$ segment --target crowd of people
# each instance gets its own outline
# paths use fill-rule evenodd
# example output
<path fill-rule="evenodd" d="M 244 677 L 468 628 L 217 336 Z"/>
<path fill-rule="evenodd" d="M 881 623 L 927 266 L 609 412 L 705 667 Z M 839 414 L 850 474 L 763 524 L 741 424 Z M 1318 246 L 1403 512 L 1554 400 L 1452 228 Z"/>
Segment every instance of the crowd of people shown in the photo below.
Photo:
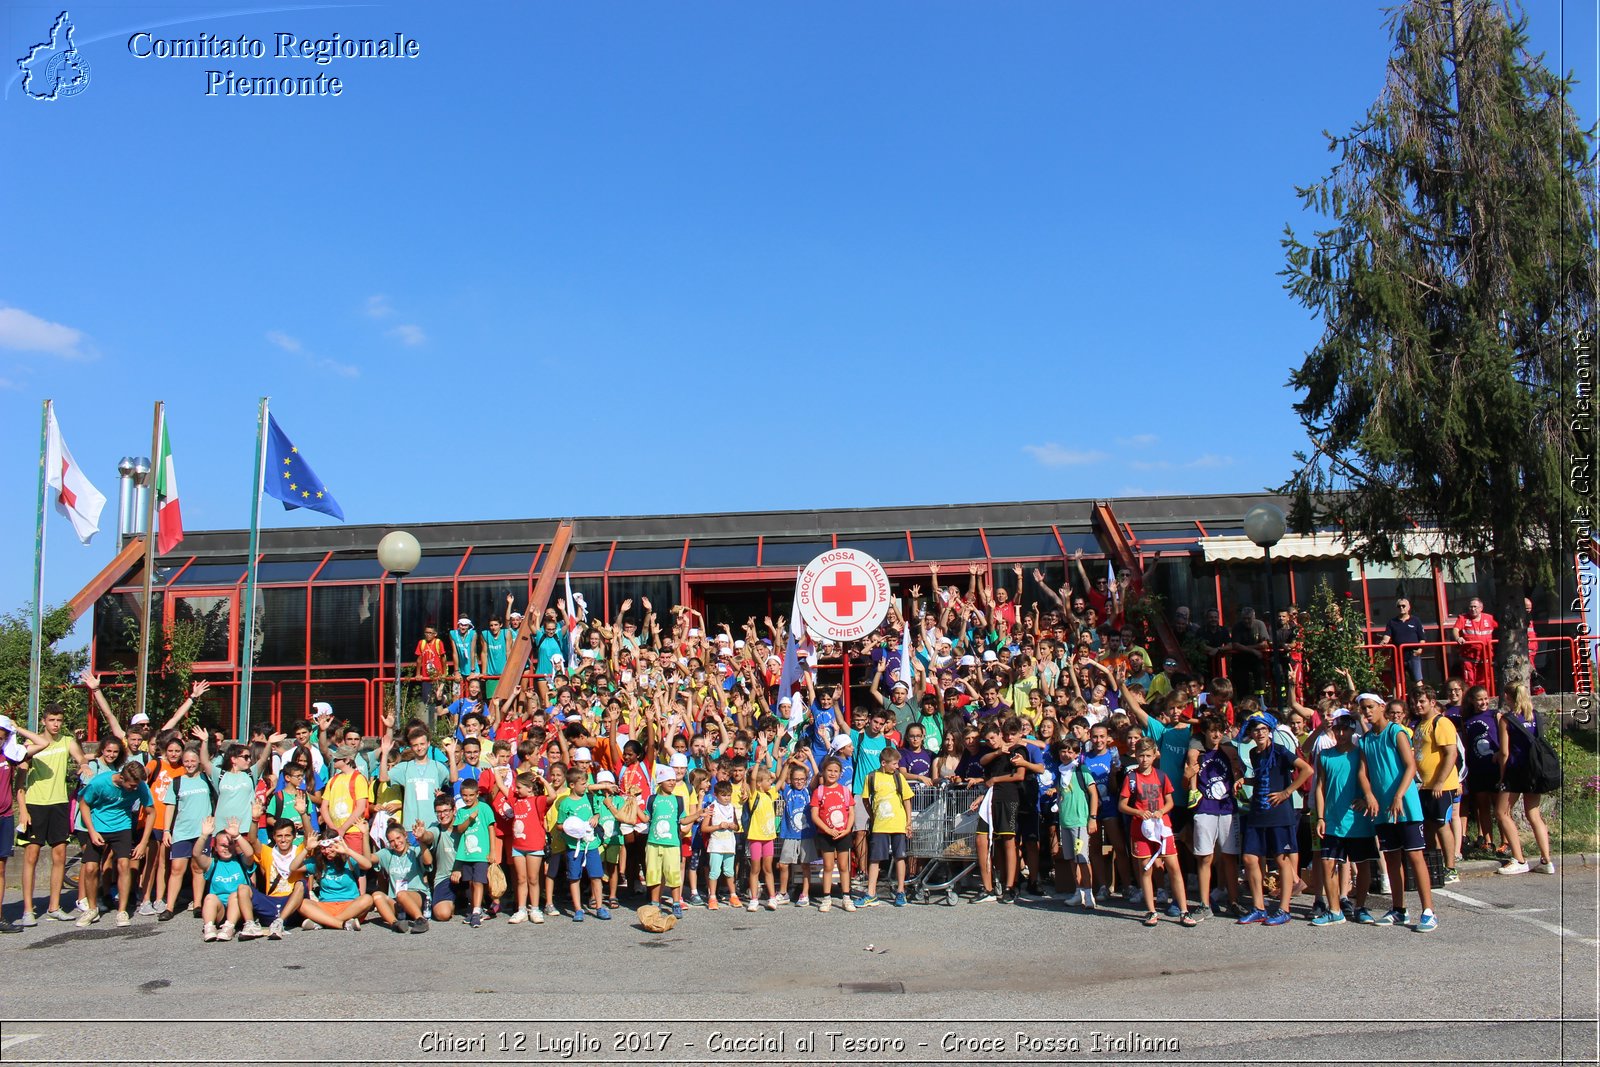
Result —
<path fill-rule="evenodd" d="M 283 937 L 289 929 L 358 931 L 369 921 L 411 935 L 459 918 L 471 927 L 611 919 L 626 901 L 682 917 L 686 910 L 905 907 L 909 883 L 941 856 L 922 847 L 931 798 L 960 796 L 968 840 L 940 841 L 973 857 L 962 898 L 976 904 L 1030 901 L 1085 913 L 1131 906 L 1146 927 L 1224 917 L 1239 925 L 1284 925 L 1298 899 L 1310 923 L 1438 926 L 1430 885 L 1452 882 L 1464 854 L 1499 858 L 1499 874 L 1554 873 L 1536 763 L 1537 728 L 1526 686 L 1509 686 L 1497 706 L 1476 678 L 1451 678 L 1439 693 L 1413 678 L 1403 701 L 1355 690 L 1346 675 L 1278 687 L 1280 700 L 1262 699 L 1263 671 L 1184 670 L 1177 649 L 1160 649 L 1124 609 L 1140 576 L 1091 581 L 1079 562 L 1078 579 L 1026 611 L 974 566 L 964 589 L 932 572 L 850 656 L 871 666 L 865 693 L 848 694 L 828 679 L 846 649 L 815 642 L 780 617 L 712 627 L 694 608 L 621 604 L 615 619 L 588 618 L 560 603 L 537 619 L 528 671 L 508 693 L 495 687 L 525 620 L 511 609 L 479 630 L 465 617 L 442 639 L 430 629 L 417 643 L 413 701 L 383 714 L 375 739 L 324 702 L 307 719 L 231 742 L 189 721 L 204 680 L 161 722 L 119 720 L 90 671 L 80 678 L 105 726 L 92 754 L 50 704 L 36 733 L 0 716 L 0 886 L 16 839 L 22 846 L 22 903 L 0 927 L 14 933 L 44 923 L 165 922 L 192 911 L 203 941 Z M 1193 624 L 1219 655 L 1266 662 L 1276 646 L 1247 607 L 1232 628 Z M 1530 857 L 1511 813 L 1520 800 L 1538 850 Z M 76 842 L 76 899 L 67 897 L 68 843 Z M 48 886 L 34 884 L 43 854 L 50 854 Z"/>

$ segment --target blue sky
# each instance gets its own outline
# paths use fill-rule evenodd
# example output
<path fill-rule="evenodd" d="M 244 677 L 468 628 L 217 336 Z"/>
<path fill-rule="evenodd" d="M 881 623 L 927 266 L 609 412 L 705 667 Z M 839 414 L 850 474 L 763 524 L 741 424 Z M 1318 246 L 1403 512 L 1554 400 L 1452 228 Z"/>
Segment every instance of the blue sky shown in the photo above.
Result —
<path fill-rule="evenodd" d="M 0 127 L 14 163 L 0 177 L 6 220 L 0 286 L 0 490 L 12 503 L 0 521 L 0 610 L 29 598 L 40 400 L 53 396 L 69 446 L 113 502 L 93 547 L 82 549 L 53 515 L 46 601 L 66 599 L 113 553 L 116 459 L 149 452 L 151 402 L 164 398 L 190 528 L 247 525 L 257 397 L 263 395 L 355 523 L 1250 491 L 1281 482 L 1302 439 L 1284 380 L 1320 330 L 1281 290 L 1281 227 L 1311 228 L 1292 191 L 1330 166 L 1321 130 L 1348 128 L 1377 95 L 1389 49 L 1381 7 L 1372 3 L 1152 5 L 869 0 L 865 3 L 401 4 L 271 9 L 276 5 L 75 4 L 70 8 L 91 84 L 74 98 L 40 104 L 21 93 L 13 61 L 48 32 L 60 6 L 6 5 Z M 1596 117 L 1594 4 L 1528 0 L 1534 46 L 1580 76 L 1577 104 L 1586 123 Z M 421 45 L 418 59 L 312 62 L 271 58 L 276 31 L 306 37 L 408 35 Z M 338 75 L 340 98 L 207 98 L 205 70 L 268 75 Z M 266 41 L 267 59 L 137 59 L 127 44 L 139 29 L 163 37 L 246 34 Z M 322 522 L 268 505 L 268 526 Z"/>

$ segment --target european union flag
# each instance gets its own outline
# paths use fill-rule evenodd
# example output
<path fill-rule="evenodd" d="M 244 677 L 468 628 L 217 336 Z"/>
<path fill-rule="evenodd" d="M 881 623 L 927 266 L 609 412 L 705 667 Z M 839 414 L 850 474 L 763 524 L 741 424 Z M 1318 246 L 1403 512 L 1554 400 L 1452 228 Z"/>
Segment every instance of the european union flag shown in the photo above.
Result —
<path fill-rule="evenodd" d="M 275 416 L 269 413 L 265 487 L 267 494 L 283 502 L 286 510 L 305 508 L 323 513 L 342 521 L 346 518 L 341 507 L 276 422 Z"/>

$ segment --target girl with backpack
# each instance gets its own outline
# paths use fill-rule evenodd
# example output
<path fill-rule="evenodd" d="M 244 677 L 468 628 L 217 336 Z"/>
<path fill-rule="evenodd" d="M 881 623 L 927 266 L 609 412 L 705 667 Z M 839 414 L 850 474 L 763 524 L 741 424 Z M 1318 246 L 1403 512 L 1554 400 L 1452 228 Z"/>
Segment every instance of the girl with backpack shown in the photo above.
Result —
<path fill-rule="evenodd" d="M 1513 683 L 1507 690 L 1507 704 L 1498 714 L 1498 742 L 1497 763 L 1502 790 L 1495 797 L 1497 821 L 1503 826 L 1511 824 L 1510 812 L 1520 794 L 1525 814 L 1540 854 L 1539 863 L 1530 868 L 1541 874 L 1554 874 L 1548 829 L 1541 812 L 1542 794 L 1560 787 L 1559 763 L 1547 744 L 1537 734 L 1537 722 L 1527 684 Z M 1510 875 L 1529 872 L 1530 866 L 1525 862 L 1519 834 L 1508 835 L 1513 854 L 1511 862 L 1500 867 L 1497 873 Z"/>

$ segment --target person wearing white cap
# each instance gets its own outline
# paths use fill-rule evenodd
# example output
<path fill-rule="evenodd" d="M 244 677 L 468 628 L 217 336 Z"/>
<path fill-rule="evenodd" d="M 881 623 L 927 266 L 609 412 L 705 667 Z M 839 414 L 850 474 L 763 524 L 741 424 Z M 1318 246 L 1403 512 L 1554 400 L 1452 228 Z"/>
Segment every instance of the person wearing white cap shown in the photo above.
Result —
<path fill-rule="evenodd" d="M 680 787 L 679 777 L 671 767 L 658 767 L 654 776 L 655 791 L 649 798 L 644 811 L 646 834 L 644 876 L 650 895 L 650 903 L 660 908 L 664 886 L 671 891 L 671 908 L 674 916 L 681 919 L 683 912 L 682 839 L 696 819 L 695 812 L 688 810 L 684 798 L 675 791 Z"/>
<path fill-rule="evenodd" d="M 451 660 L 451 672 L 458 680 L 478 676 L 478 632 L 474 629 L 471 618 L 464 615 L 457 619 L 456 627 L 449 632 Z"/>
<path fill-rule="evenodd" d="M 889 696 L 885 696 L 880 686 L 890 660 L 885 657 L 880 659 L 869 689 L 870 693 L 880 706 L 888 710 L 894 720 L 896 730 L 901 732 L 917 718 L 917 707 L 910 702 L 910 686 L 902 679 L 897 677 L 890 686 Z"/>
<path fill-rule="evenodd" d="M 14 809 L 15 789 L 18 784 L 18 767 L 27 757 L 27 750 L 15 735 L 15 725 L 9 717 L 0 714 L 0 904 L 4 898 L 6 863 L 13 852 L 15 837 Z M 0 933 L 17 932 L 20 928 L 0 918 Z"/>

